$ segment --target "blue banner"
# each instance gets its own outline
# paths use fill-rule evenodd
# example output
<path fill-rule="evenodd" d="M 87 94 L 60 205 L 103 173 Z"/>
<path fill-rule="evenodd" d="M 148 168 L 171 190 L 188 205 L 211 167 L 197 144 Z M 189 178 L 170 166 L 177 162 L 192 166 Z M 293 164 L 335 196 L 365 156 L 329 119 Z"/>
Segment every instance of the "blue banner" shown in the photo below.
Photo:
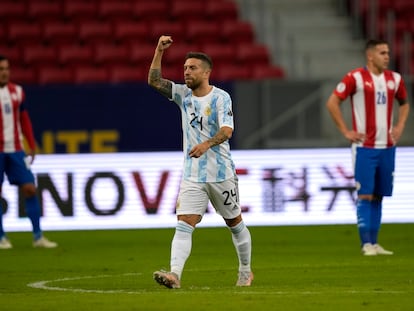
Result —
<path fill-rule="evenodd" d="M 144 83 L 132 83 L 130 84 L 59 85 L 35 86 L 25 86 L 26 101 L 32 120 L 35 136 L 39 148 L 38 153 L 92 153 L 115 152 L 158 151 L 174 151 L 182 149 L 181 118 L 178 107 Z M 219 85 L 231 93 L 230 85 Z"/>

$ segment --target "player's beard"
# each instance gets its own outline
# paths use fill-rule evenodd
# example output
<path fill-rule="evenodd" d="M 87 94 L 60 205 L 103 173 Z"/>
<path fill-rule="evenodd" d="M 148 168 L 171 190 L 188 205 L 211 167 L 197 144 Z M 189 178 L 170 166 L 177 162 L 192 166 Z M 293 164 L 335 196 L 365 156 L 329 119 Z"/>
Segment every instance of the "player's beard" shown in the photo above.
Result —
<path fill-rule="evenodd" d="M 193 79 L 187 79 L 189 80 L 185 80 L 185 82 L 187 86 L 188 87 L 193 90 L 197 89 L 201 84 L 202 83 Z"/>

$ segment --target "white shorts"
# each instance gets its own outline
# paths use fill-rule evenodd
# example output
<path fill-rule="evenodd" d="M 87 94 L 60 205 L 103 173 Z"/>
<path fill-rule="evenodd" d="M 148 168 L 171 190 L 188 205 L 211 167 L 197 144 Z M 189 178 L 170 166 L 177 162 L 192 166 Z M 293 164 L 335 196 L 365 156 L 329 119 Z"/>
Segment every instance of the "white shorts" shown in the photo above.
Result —
<path fill-rule="evenodd" d="M 201 183 L 184 180 L 181 181 L 181 185 L 177 202 L 176 211 L 176 215 L 185 215 L 194 214 L 203 216 L 207 209 L 209 201 L 210 201 L 217 213 L 225 219 L 231 219 L 235 218 L 241 214 L 239 198 L 238 181 L 237 176 L 221 182 L 217 182 Z"/>

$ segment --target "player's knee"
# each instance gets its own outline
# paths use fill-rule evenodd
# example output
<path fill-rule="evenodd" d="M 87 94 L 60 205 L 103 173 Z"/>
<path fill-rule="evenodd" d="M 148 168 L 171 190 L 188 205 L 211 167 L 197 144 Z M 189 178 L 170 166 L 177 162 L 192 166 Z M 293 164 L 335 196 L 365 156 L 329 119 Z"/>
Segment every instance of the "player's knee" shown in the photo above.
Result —
<path fill-rule="evenodd" d="M 202 217 L 201 215 L 197 215 L 193 214 L 195 215 L 178 215 L 177 219 L 185 222 L 193 227 L 194 227 L 200 222 L 201 222 Z"/>
<path fill-rule="evenodd" d="M 372 201 L 374 199 L 374 195 L 360 194 L 359 196 L 358 194 L 358 199 L 363 200 Z"/>
<path fill-rule="evenodd" d="M 35 196 L 36 194 L 36 188 L 34 184 L 25 184 L 21 186 L 21 190 L 23 195 L 25 198 L 29 198 Z"/>
<path fill-rule="evenodd" d="M 224 219 L 225 221 L 227 226 L 229 227 L 233 227 L 237 225 L 242 221 L 242 218 L 241 214 L 235 218 L 231 219 Z"/>

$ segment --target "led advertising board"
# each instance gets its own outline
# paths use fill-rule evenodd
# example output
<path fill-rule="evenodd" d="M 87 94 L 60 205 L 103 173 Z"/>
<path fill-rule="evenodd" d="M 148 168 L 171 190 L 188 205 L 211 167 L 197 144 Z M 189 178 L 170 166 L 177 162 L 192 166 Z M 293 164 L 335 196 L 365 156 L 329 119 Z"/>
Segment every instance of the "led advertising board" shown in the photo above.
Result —
<path fill-rule="evenodd" d="M 180 182 L 183 159 L 182 152 L 147 152 L 141 153 L 125 153 L 38 155 L 32 167 L 37 183 L 42 210 L 42 230 L 75 230 L 153 228 L 174 227 L 176 222 L 175 207 Z M 239 179 L 240 200 L 245 221 L 250 226 L 333 224 L 356 224 L 355 205 L 355 192 L 350 148 L 333 149 L 296 149 L 232 151 Z M 393 223 L 404 222 L 414 222 L 414 192 L 412 188 L 414 148 L 401 146 L 397 151 L 393 198 L 385 197 L 383 203 L 383 222 Z M 6 179 L 3 185 L 3 204 L 6 208 L 3 220 L 5 231 L 31 231 L 31 225 L 24 212 L 24 206 L 17 187 L 9 185 Z M 208 210 L 199 226 L 221 226 L 225 224 L 210 205 Z"/>

